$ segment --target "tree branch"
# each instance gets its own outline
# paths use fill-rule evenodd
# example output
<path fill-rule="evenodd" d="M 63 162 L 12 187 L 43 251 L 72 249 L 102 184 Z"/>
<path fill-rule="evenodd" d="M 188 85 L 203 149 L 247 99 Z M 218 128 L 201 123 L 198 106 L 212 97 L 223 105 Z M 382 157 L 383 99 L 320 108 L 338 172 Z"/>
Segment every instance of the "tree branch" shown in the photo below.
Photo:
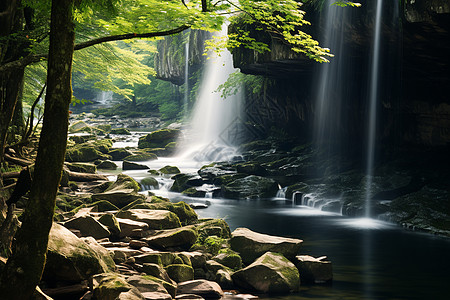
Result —
<path fill-rule="evenodd" d="M 107 42 L 116 41 L 139 38 L 149 38 L 167 36 L 176 34 L 181 32 L 191 27 L 187 25 L 183 25 L 176 28 L 169 30 L 156 32 L 142 33 L 131 33 L 119 35 L 115 35 L 107 36 L 91 40 L 74 45 L 74 50 L 79 50 L 99 44 Z M 0 73 L 19 68 L 23 68 L 31 64 L 44 60 L 48 59 L 48 54 L 30 54 L 22 59 L 10 62 L 0 66 Z"/>

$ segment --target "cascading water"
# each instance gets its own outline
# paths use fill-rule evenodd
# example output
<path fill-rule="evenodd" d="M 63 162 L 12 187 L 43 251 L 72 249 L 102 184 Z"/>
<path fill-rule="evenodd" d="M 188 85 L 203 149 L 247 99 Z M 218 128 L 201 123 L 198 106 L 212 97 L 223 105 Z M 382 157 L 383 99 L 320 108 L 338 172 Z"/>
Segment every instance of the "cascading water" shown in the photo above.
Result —
<path fill-rule="evenodd" d="M 230 51 L 224 50 L 219 56 L 215 53 L 210 53 L 205 69 L 197 100 L 194 106 L 190 125 L 185 131 L 185 141 L 182 141 L 178 151 L 181 157 L 188 158 L 200 161 L 221 161 L 229 160 L 237 155 L 235 144 L 240 133 L 241 115 L 241 93 L 239 92 L 224 98 L 221 97 L 221 92 L 217 90 L 221 84 L 225 83 L 229 75 L 237 70 L 232 67 L 232 57 Z M 221 36 L 226 34 L 226 27 L 220 32 Z"/>
<path fill-rule="evenodd" d="M 375 145 L 376 135 L 377 117 L 378 87 L 380 59 L 380 42 L 381 28 L 382 8 L 383 0 L 378 0 L 377 2 L 374 29 L 374 36 L 372 54 L 370 81 L 369 108 L 368 126 L 367 130 L 366 171 L 365 210 L 365 217 L 369 218 L 371 215 L 371 203 L 372 191 L 371 189 L 373 181 L 373 172 L 375 153 Z"/>
<path fill-rule="evenodd" d="M 113 93 L 112 91 L 101 91 L 97 96 L 95 99 L 95 102 L 99 103 L 98 104 L 103 106 L 108 104 L 112 101 Z"/>

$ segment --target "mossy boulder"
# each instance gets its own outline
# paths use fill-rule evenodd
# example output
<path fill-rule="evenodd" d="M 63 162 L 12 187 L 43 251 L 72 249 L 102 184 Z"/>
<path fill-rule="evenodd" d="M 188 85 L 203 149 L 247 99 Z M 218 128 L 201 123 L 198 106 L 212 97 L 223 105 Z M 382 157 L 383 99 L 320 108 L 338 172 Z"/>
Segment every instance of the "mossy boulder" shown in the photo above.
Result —
<path fill-rule="evenodd" d="M 233 270 L 237 270 L 242 268 L 242 260 L 238 253 L 234 252 L 230 250 L 223 253 L 219 253 L 219 254 L 212 258 L 212 260 L 216 261 L 221 264 Z"/>
<path fill-rule="evenodd" d="M 332 266 L 331 262 L 326 260 L 326 257 L 315 258 L 311 256 L 307 255 L 301 255 L 296 257 L 296 265 L 300 275 L 302 282 L 309 283 L 324 283 L 329 282 L 333 279 Z"/>
<path fill-rule="evenodd" d="M 112 170 L 116 170 L 117 169 L 117 165 L 113 162 L 110 160 L 103 160 L 105 161 L 101 161 L 97 166 L 98 169 Z"/>
<path fill-rule="evenodd" d="M 116 181 L 106 189 L 106 193 L 108 191 L 131 189 L 136 192 L 140 191 L 141 189 L 137 181 L 135 180 L 131 177 L 125 174 L 118 174 Z"/>
<path fill-rule="evenodd" d="M 121 232 L 121 228 L 119 223 L 116 217 L 112 214 L 111 213 L 107 213 L 107 214 L 102 215 L 98 220 L 100 223 L 107 227 L 110 232 L 114 235 L 119 235 Z"/>
<path fill-rule="evenodd" d="M 104 200 L 99 200 L 101 201 L 98 201 L 88 204 L 87 207 L 95 207 L 95 209 L 97 212 L 101 212 L 118 210 L 119 208 L 108 201 Z"/>
<path fill-rule="evenodd" d="M 204 198 L 206 194 L 206 191 L 204 190 L 200 190 L 200 189 L 196 187 L 192 187 L 183 191 L 182 194 L 187 196 L 189 197 L 193 197 Z"/>
<path fill-rule="evenodd" d="M 245 228 L 238 228 L 232 232 L 232 236 L 230 240 L 231 249 L 239 253 L 244 263 L 248 264 L 254 261 L 256 258 L 269 251 L 280 253 L 290 259 L 294 259 L 298 253 L 303 240 L 268 235 L 255 232 Z"/>
<path fill-rule="evenodd" d="M 147 152 L 149 153 L 142 153 L 132 154 L 122 159 L 125 161 L 136 162 L 146 161 L 155 160 L 158 158 L 156 154 Z"/>
<path fill-rule="evenodd" d="M 297 292 L 300 286 L 300 280 L 299 273 L 295 265 L 281 254 L 271 252 L 267 252 L 257 259 L 249 266 L 236 272 L 232 275 L 232 279 L 237 286 L 247 290 L 254 291 L 260 293 L 267 293 L 271 294 Z"/>
<path fill-rule="evenodd" d="M 242 173 L 246 174 L 251 175 L 265 176 L 267 174 L 267 170 L 258 163 L 252 162 L 244 162 L 246 163 L 241 163 L 236 165 L 236 169 L 238 173 Z"/>
<path fill-rule="evenodd" d="M 159 186 L 159 184 L 157 180 L 153 177 L 146 177 L 140 181 L 141 186 L 142 186 L 147 190 L 153 189 L 157 189 Z"/>
<path fill-rule="evenodd" d="M 197 232 L 193 228 L 187 227 L 175 228 L 177 229 L 163 230 L 158 232 L 154 235 L 142 239 L 147 242 L 150 247 L 155 247 L 159 249 L 174 249 L 186 250 L 190 248 L 194 244 L 197 239 Z"/>
<path fill-rule="evenodd" d="M 137 288 L 132 285 L 126 281 L 125 276 L 113 273 L 107 273 L 103 274 L 99 274 L 95 276 L 91 279 L 90 285 L 94 295 L 95 299 L 113 300 L 118 299 L 123 299 L 132 300 L 143 299 L 142 295 Z"/>
<path fill-rule="evenodd" d="M 118 161 L 123 159 L 128 156 L 133 154 L 132 152 L 128 150 L 123 148 L 118 148 L 120 149 L 113 149 L 108 152 L 108 153 L 112 158 L 113 160 Z"/>
<path fill-rule="evenodd" d="M 171 211 L 177 215 L 182 225 L 187 225 L 196 224 L 198 220 L 198 215 L 189 205 L 184 202 L 171 203 L 164 200 L 157 203 L 138 203 L 131 208 L 140 209 L 163 210 Z M 152 199 L 156 199 L 155 196 L 152 196 Z"/>
<path fill-rule="evenodd" d="M 49 238 L 47 259 L 44 274 L 44 279 L 74 282 L 78 282 L 86 279 L 95 274 L 111 271 L 115 269 L 115 263 L 109 255 L 106 249 L 91 241 L 91 245 L 80 239 L 67 229 L 61 225 L 54 223 L 50 231 Z"/>
<path fill-rule="evenodd" d="M 192 280 L 194 279 L 194 271 L 192 267 L 188 265 L 184 264 L 172 264 L 165 267 L 165 268 L 170 278 L 174 280 L 176 282 L 182 282 Z"/>
<path fill-rule="evenodd" d="M 136 221 L 141 222 L 148 224 L 150 229 L 169 229 L 181 227 L 180 219 L 173 213 L 169 211 L 163 210 L 136 209 L 131 209 L 126 211 L 121 211 L 117 213 L 117 217 Z"/>
<path fill-rule="evenodd" d="M 180 172 L 179 168 L 175 166 L 170 166 L 168 165 L 161 168 L 158 171 L 162 174 L 179 174 Z"/>
<path fill-rule="evenodd" d="M 181 192 L 191 187 L 197 186 L 201 186 L 204 182 L 202 178 L 196 173 L 192 173 L 184 174 L 186 173 L 181 173 L 176 175 L 175 174 L 172 178 L 174 181 L 172 187 L 171 186 L 170 190 L 176 192 Z"/>
<path fill-rule="evenodd" d="M 64 225 L 66 228 L 79 230 L 82 236 L 91 236 L 97 239 L 105 238 L 110 236 L 110 231 L 105 226 L 89 215 L 82 215 L 84 216 L 79 216 L 65 222 Z"/>
<path fill-rule="evenodd" d="M 225 239 L 227 239 L 231 237 L 231 231 L 227 223 L 222 219 L 208 219 L 206 220 L 200 220 L 200 223 L 196 225 L 196 228 L 200 236 L 216 236 Z"/>
<path fill-rule="evenodd" d="M 274 197 L 278 189 L 278 185 L 273 179 L 252 175 L 239 179 L 237 179 L 227 184 L 222 186 L 222 193 L 225 198 L 236 199 L 246 199 L 267 198 Z"/>
<path fill-rule="evenodd" d="M 128 129 L 124 128 L 114 128 L 110 130 L 110 134 L 123 135 L 131 135 L 131 133 Z"/>
<path fill-rule="evenodd" d="M 77 121 L 70 125 L 68 129 L 69 133 L 73 133 L 86 132 L 90 133 L 92 130 L 88 124 L 83 121 L 79 120 L 81 121 Z"/>
<path fill-rule="evenodd" d="M 215 282 L 201 279 L 199 280 L 193 280 L 185 282 L 179 283 L 177 287 L 177 294 L 191 294 L 198 295 L 206 299 L 221 299 L 224 293 L 220 286 Z"/>
<path fill-rule="evenodd" d="M 96 165 L 95 165 L 91 163 L 81 163 L 77 162 L 71 163 L 66 162 L 64 165 L 71 171 L 73 172 L 90 173 L 96 173 L 97 169 Z"/>
<path fill-rule="evenodd" d="M 93 194 L 91 198 L 93 202 L 104 200 L 109 202 L 116 207 L 121 208 L 129 204 L 138 200 L 145 200 L 146 198 L 145 196 L 137 193 L 132 189 L 115 189 L 113 190 L 107 191 L 103 193 Z"/>
<path fill-rule="evenodd" d="M 94 161 L 98 159 L 106 160 L 112 158 L 108 155 L 104 154 L 93 146 L 89 146 L 82 144 L 82 145 L 71 147 L 67 149 L 65 159 L 69 162 L 89 162 Z"/>
<path fill-rule="evenodd" d="M 145 148 L 165 148 L 169 143 L 174 142 L 175 142 L 181 130 L 177 129 L 162 129 L 153 132 L 147 135 L 140 138 L 138 144 L 138 148 L 142 149 Z"/>

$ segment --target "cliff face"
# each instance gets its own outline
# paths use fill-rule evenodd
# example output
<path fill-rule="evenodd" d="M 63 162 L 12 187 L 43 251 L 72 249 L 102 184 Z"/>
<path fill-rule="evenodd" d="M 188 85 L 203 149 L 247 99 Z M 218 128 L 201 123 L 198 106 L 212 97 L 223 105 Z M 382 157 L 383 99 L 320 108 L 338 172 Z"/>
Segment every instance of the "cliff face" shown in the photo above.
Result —
<path fill-rule="evenodd" d="M 380 101 L 378 138 L 398 144 L 407 143 L 426 145 L 445 145 L 450 143 L 450 55 L 450 3 L 446 0 L 424 0 L 408 1 L 404 0 L 401 7 L 395 6 L 399 1 L 384 1 L 382 23 L 380 80 L 378 91 Z M 271 53 L 262 55 L 247 49 L 233 49 L 234 64 L 244 73 L 269 76 L 271 84 L 264 95 L 252 97 L 252 114 L 265 115 L 258 109 L 267 111 L 271 102 L 274 110 L 290 110 L 274 118 L 270 113 L 266 119 L 258 117 L 263 124 L 277 124 L 285 127 L 288 132 L 293 131 L 302 136 L 312 135 L 314 117 L 316 113 L 315 104 L 318 64 L 293 54 L 288 47 L 266 35 L 261 37 L 271 46 Z M 341 67 L 349 70 L 340 88 L 346 90 L 341 109 L 342 117 L 342 135 L 352 140 L 362 139 L 365 131 L 366 105 L 371 60 L 370 59 L 373 40 L 375 5 L 375 0 L 365 2 L 361 8 L 344 8 L 348 15 L 344 24 L 334 24 L 343 28 L 343 48 L 330 51 L 345 52 L 348 58 Z M 324 29 L 325 17 L 317 12 L 307 11 L 307 17 L 312 23 L 311 34 L 320 41 L 320 31 Z"/>
<path fill-rule="evenodd" d="M 155 58 L 155 70 L 157 74 L 157 78 L 171 82 L 177 85 L 182 85 L 185 81 L 185 44 L 189 42 L 189 66 L 191 74 L 200 68 L 206 58 L 203 56 L 204 50 L 204 41 L 211 37 L 209 32 L 194 30 L 189 30 L 180 34 L 172 36 L 166 37 L 162 40 L 158 41 L 157 46 L 158 52 Z"/>

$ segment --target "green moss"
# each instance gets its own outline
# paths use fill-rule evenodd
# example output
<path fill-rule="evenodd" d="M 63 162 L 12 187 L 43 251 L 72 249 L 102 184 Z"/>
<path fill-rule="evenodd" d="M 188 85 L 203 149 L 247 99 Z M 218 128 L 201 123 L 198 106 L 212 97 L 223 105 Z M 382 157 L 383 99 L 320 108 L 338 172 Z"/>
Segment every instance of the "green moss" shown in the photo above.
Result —
<path fill-rule="evenodd" d="M 158 158 L 156 154 L 152 153 L 143 153 L 139 154 L 136 154 L 130 155 L 124 158 L 123 159 L 123 160 L 130 161 L 142 161 L 155 160 Z"/>
<path fill-rule="evenodd" d="M 128 129 L 124 128 L 113 128 L 115 129 L 111 129 L 110 132 L 111 134 L 126 135 L 131 135 L 131 133 Z"/>
<path fill-rule="evenodd" d="M 194 271 L 192 267 L 184 264 L 172 264 L 165 267 L 165 268 L 170 278 L 174 280 L 176 282 L 182 282 L 192 280 L 194 279 Z"/>
<path fill-rule="evenodd" d="M 163 174 L 179 174 L 180 172 L 180 170 L 175 166 L 170 166 L 168 165 L 164 167 L 160 169 L 159 168 L 159 172 Z"/>

